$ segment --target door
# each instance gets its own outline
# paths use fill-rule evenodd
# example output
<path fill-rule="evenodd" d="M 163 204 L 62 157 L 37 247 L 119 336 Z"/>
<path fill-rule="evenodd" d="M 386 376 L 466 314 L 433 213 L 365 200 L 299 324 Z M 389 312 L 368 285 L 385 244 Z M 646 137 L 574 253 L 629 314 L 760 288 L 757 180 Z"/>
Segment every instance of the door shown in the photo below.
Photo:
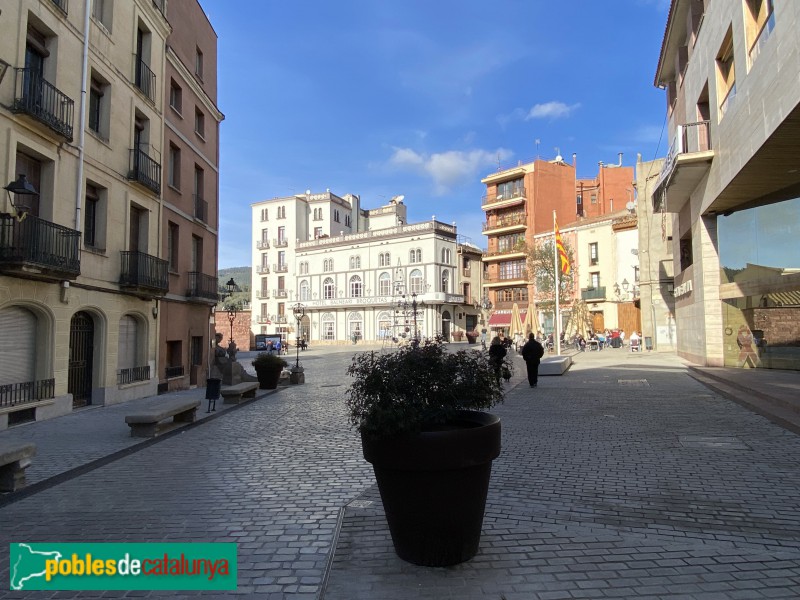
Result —
<path fill-rule="evenodd" d="M 442 336 L 445 342 L 450 342 L 450 334 L 451 316 L 448 310 L 442 313 Z"/>
<path fill-rule="evenodd" d="M 94 325 L 92 318 L 88 313 L 81 311 L 73 316 L 70 327 L 70 341 L 68 371 L 68 392 L 73 395 L 73 408 L 78 408 L 91 404 Z"/>
<path fill-rule="evenodd" d="M 605 331 L 604 316 L 603 312 L 591 312 L 592 320 L 592 330 L 595 332 L 601 332 Z"/>

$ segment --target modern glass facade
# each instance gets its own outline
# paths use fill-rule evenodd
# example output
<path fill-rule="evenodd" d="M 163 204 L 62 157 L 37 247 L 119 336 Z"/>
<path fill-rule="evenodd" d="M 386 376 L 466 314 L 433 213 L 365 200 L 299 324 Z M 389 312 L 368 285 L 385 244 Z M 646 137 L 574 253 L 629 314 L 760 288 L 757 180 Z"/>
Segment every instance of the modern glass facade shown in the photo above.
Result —
<path fill-rule="evenodd" d="M 791 200 L 746 210 L 718 217 L 717 226 L 721 277 L 720 296 L 723 300 L 724 360 L 726 366 L 787 369 L 800 370 L 800 197 Z"/>

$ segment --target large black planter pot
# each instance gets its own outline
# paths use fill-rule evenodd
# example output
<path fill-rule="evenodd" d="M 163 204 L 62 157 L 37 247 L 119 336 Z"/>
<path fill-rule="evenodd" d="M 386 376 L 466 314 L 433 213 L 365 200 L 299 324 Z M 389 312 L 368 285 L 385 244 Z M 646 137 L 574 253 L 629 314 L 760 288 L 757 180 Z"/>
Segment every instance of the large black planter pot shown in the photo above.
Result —
<path fill-rule="evenodd" d="M 255 367 L 260 389 L 276 389 L 278 385 L 283 368 L 282 366 L 262 366 L 260 367 Z"/>
<path fill-rule="evenodd" d="M 446 430 L 426 431 L 416 436 L 375 440 L 362 437 L 364 456 L 373 466 L 396 553 L 404 560 L 422 566 L 449 566 L 469 560 L 477 553 L 491 471 L 491 461 L 499 455 L 501 447 L 501 427 L 499 418 L 488 413 L 462 411 Z"/>

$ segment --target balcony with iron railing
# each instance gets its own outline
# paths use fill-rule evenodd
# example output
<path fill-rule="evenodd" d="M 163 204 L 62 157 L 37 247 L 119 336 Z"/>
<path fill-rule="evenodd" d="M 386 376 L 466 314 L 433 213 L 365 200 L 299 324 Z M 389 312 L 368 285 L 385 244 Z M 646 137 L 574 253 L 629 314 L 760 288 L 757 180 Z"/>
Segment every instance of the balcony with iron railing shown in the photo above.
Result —
<path fill-rule="evenodd" d="M 287 298 L 289 292 L 285 289 L 275 289 L 277 290 L 273 290 L 273 297 L 277 299 L 282 299 Z"/>
<path fill-rule="evenodd" d="M 271 324 L 271 320 L 269 315 L 265 315 L 263 314 L 261 315 L 257 315 L 256 318 L 256 322 L 259 324 Z"/>
<path fill-rule="evenodd" d="M 491 204 L 512 205 L 526 200 L 526 191 L 524 187 L 518 187 L 513 189 L 505 194 L 496 194 L 498 193 L 487 194 L 482 197 L 482 206 L 486 206 Z"/>
<path fill-rule="evenodd" d="M 122 288 L 147 297 L 163 297 L 168 289 L 168 261 L 137 251 L 121 251 L 121 268 L 119 284 Z"/>
<path fill-rule="evenodd" d="M 276 273 L 287 273 L 288 271 L 288 265 L 284 263 L 280 263 L 278 264 L 274 264 L 273 267 L 273 271 Z"/>
<path fill-rule="evenodd" d="M 288 240 L 278 238 L 280 239 L 274 239 L 273 242 L 274 247 L 279 248 L 283 248 L 288 247 Z"/>
<path fill-rule="evenodd" d="M 256 245 L 257 249 L 261 250 L 265 250 L 270 248 L 270 244 L 268 240 L 261 239 L 263 240 L 258 240 L 256 241 Z"/>
<path fill-rule="evenodd" d="M 714 157 L 709 121 L 702 121 L 677 126 L 674 137 L 664 162 L 653 196 L 654 209 L 660 211 L 665 201 L 666 212 L 679 212 L 688 200 L 691 194 L 710 169 Z"/>
<path fill-rule="evenodd" d="M 268 274 L 270 273 L 270 269 L 268 265 L 262 265 L 257 265 L 256 268 L 256 273 L 261 274 Z"/>
<path fill-rule="evenodd" d="M 145 62 L 141 56 L 135 55 L 135 71 L 134 84 L 153 102 L 155 97 L 156 78 L 155 74 Z"/>
<path fill-rule="evenodd" d="M 268 290 L 257 290 L 256 293 L 256 298 L 259 299 L 268 299 L 270 298 L 270 294 Z"/>
<path fill-rule="evenodd" d="M 55 5 L 64 15 L 68 15 L 68 0 L 51 0 L 53 5 Z"/>
<path fill-rule="evenodd" d="M 194 205 L 194 218 L 206 223 L 208 222 L 208 202 L 204 200 L 201 196 L 195 194 L 193 195 Z"/>
<path fill-rule="evenodd" d="M 215 302 L 219 302 L 218 285 L 218 278 L 201 272 L 191 271 L 188 274 L 188 288 L 186 294 L 187 298 L 194 298 L 208 300 Z"/>
<path fill-rule="evenodd" d="M 486 252 L 483 256 L 484 263 L 494 260 L 508 259 L 518 257 L 520 258 L 525 257 L 526 247 L 524 242 L 515 246 Z"/>
<path fill-rule="evenodd" d="M 17 406 L 54 398 L 55 378 L 35 381 L 14 383 L 0 385 L 0 409 L 5 409 Z"/>
<path fill-rule="evenodd" d="M 581 296 L 582 300 L 587 301 L 604 301 L 606 298 L 606 286 L 597 286 L 599 287 L 581 288 Z"/>
<path fill-rule="evenodd" d="M 280 324 L 285 324 L 289 321 L 286 315 L 279 315 L 275 317 L 275 323 Z"/>
<path fill-rule="evenodd" d="M 150 366 L 148 365 L 122 369 L 117 373 L 117 385 L 124 385 L 144 381 L 149 381 L 150 377 Z"/>
<path fill-rule="evenodd" d="M 520 214 L 506 215 L 490 219 L 483 223 L 483 232 L 487 232 L 491 230 L 499 230 L 508 229 L 506 230 L 525 228 L 527 225 L 527 217 L 524 213 Z"/>
<path fill-rule="evenodd" d="M 135 181 L 154 192 L 160 194 L 161 169 L 161 165 L 140 148 L 134 148 L 130 150 L 130 170 L 127 179 Z"/>
<path fill-rule="evenodd" d="M 527 278 L 525 274 L 520 274 L 516 275 L 510 274 L 493 274 L 491 275 L 486 275 L 485 280 L 485 284 L 505 284 L 509 285 L 514 284 L 527 283 Z"/>
<path fill-rule="evenodd" d="M 38 73 L 32 69 L 26 68 L 15 68 L 15 91 L 14 101 L 11 107 L 12 112 L 27 115 L 46 126 L 69 141 L 73 141 L 73 125 L 74 101 L 46 80 Z"/>
<path fill-rule="evenodd" d="M 184 376 L 184 368 L 183 364 L 178 366 L 169 366 L 165 368 L 165 378 L 168 379 L 178 378 Z"/>
<path fill-rule="evenodd" d="M 21 220 L 10 214 L 0 214 L 0 272 L 54 280 L 75 279 L 80 273 L 80 232 L 45 220 L 29 213 Z"/>

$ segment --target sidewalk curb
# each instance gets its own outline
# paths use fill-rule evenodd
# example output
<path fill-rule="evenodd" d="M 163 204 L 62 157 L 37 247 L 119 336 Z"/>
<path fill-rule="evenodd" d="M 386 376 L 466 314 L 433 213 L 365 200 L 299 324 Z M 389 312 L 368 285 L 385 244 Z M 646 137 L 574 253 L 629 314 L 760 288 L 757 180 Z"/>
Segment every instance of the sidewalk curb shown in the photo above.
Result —
<path fill-rule="evenodd" d="M 749 410 L 766 418 L 772 422 L 796 434 L 800 434 L 800 413 L 787 406 L 785 402 L 752 388 L 744 388 L 732 384 L 728 381 L 703 369 L 692 366 L 688 366 L 688 374 L 694 379 L 728 399 L 733 401 Z"/>
<path fill-rule="evenodd" d="M 119 460 L 162 441 L 191 430 L 204 423 L 212 421 L 240 408 L 266 397 L 274 394 L 288 386 L 280 386 L 273 390 L 266 390 L 261 395 L 257 392 L 254 398 L 247 399 L 222 411 L 201 418 L 191 423 L 125 448 L 48 478 L 26 486 L 19 490 L 4 494 L 0 494 L 0 508 L 4 507 L 51 488 Z M 202 402 L 198 409 L 202 409 Z"/>

